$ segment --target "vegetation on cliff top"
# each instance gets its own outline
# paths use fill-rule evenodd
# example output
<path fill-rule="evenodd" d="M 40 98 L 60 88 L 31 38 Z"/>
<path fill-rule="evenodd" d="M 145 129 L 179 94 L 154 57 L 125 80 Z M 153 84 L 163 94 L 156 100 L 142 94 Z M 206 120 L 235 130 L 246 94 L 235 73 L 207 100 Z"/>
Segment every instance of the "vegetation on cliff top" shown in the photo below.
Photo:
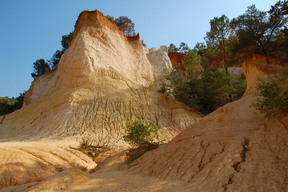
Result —
<path fill-rule="evenodd" d="M 208 114 L 224 104 L 240 98 L 243 94 L 245 90 L 245 77 L 239 77 L 231 76 L 228 70 L 229 66 L 239 66 L 245 58 L 254 53 L 260 54 L 277 58 L 288 60 L 288 6 L 287 0 L 283 1 L 279 1 L 266 12 L 258 10 L 254 5 L 249 6 L 245 13 L 231 20 L 227 16 L 215 17 L 210 20 L 210 31 L 206 33 L 205 39 L 205 43 L 197 43 L 193 49 L 190 49 L 187 44 L 183 42 L 177 47 L 171 43 L 168 48 L 169 52 L 177 52 L 184 53 L 185 57 L 183 62 L 186 71 L 184 72 L 178 69 L 174 69 L 174 71 L 166 77 L 169 81 L 163 84 L 160 92 L 173 96 L 177 100 L 197 109 L 204 114 Z M 264 93 L 262 89 L 270 89 L 266 86 L 258 86 L 260 95 Z M 224 68 L 224 73 L 215 68 Z M 261 85 L 268 85 L 264 81 Z"/>
<path fill-rule="evenodd" d="M 208 64 L 211 65 L 223 67 L 227 69 L 228 66 L 239 64 L 248 56 L 254 53 L 273 57 L 288 60 L 288 4 L 287 0 L 279 1 L 274 5 L 271 8 L 268 12 L 258 10 L 254 4 L 248 7 L 245 13 L 231 20 L 227 16 L 215 17 L 210 20 L 210 31 L 206 33 L 205 39 L 205 43 L 197 43 L 193 49 L 197 51 L 199 55 L 203 56 Z M 172 43 L 169 46 L 169 52 L 175 52 L 188 53 L 191 49 L 183 41 L 178 48 Z"/>

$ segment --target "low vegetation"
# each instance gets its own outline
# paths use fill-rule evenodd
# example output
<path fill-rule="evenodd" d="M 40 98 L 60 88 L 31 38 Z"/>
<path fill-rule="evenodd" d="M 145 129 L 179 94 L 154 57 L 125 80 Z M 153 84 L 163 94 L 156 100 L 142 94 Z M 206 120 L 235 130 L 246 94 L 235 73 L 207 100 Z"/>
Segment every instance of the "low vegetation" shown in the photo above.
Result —
<path fill-rule="evenodd" d="M 80 143 L 78 148 L 74 148 L 72 147 L 70 148 L 78 150 L 93 158 L 98 156 L 102 153 L 111 150 L 111 149 L 109 146 L 109 139 L 103 140 L 99 139 L 99 137 L 97 141 L 95 138 L 94 138 L 86 136 L 87 137 L 83 137 Z"/>
<path fill-rule="evenodd" d="M 254 107 L 262 113 L 269 117 L 274 115 L 282 111 L 288 111 L 288 92 L 287 88 L 288 80 L 288 73 L 286 68 L 286 71 L 283 76 L 276 76 L 268 79 L 258 79 L 257 86 L 257 98 L 256 102 L 252 105 Z M 286 89 L 282 87 L 286 85 Z"/>
<path fill-rule="evenodd" d="M 122 138 L 136 148 L 131 148 L 127 154 L 128 158 L 127 163 L 130 163 L 140 157 L 148 151 L 154 150 L 155 149 L 159 147 L 159 143 L 155 142 L 155 134 L 158 130 L 160 128 L 152 123 L 149 123 L 141 119 L 137 119 L 137 120 L 127 122 L 126 133 Z"/>
<path fill-rule="evenodd" d="M 153 144 L 155 139 L 155 134 L 158 130 L 159 129 L 158 126 L 154 125 L 153 123 L 149 123 L 141 119 L 136 119 L 138 120 L 126 122 L 128 123 L 127 124 L 126 131 L 127 131 L 126 135 L 123 136 L 123 139 L 129 143 L 133 146 L 140 147 L 145 147 L 145 146 Z"/>

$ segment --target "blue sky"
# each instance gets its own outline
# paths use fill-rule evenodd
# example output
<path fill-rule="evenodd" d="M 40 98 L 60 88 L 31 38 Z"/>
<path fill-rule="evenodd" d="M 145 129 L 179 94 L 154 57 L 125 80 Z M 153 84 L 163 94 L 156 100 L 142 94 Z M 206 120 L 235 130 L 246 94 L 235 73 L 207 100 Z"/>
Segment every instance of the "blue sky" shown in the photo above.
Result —
<path fill-rule="evenodd" d="M 18 97 L 19 93 L 28 90 L 33 79 L 30 74 L 33 72 L 33 62 L 41 58 L 46 59 L 50 59 L 55 51 L 61 48 L 61 36 L 73 31 L 74 25 L 80 12 L 84 10 L 93 10 L 97 9 L 105 15 L 108 14 L 115 17 L 126 16 L 133 20 L 136 26 L 136 30 L 147 45 L 148 48 L 154 47 L 158 48 L 162 45 L 169 45 L 171 42 L 178 46 L 181 42 L 185 42 L 192 48 L 198 42 L 204 42 L 203 38 L 209 30 L 209 22 L 212 18 L 223 14 L 227 15 L 230 19 L 244 13 L 247 7 L 254 3 L 258 9 L 265 11 L 269 9 L 271 5 L 275 4 L 276 0 L 212 0 L 208 1 L 200 0 L 142 0 L 138 1 L 126 0 L 22 0 L 0 0 L 0 96 Z"/>

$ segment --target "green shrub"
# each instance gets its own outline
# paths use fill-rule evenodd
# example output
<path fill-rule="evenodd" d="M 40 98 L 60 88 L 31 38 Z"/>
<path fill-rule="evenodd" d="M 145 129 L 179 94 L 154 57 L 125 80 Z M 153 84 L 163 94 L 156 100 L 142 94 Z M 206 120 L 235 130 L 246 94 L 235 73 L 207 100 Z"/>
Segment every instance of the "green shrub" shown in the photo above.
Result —
<path fill-rule="evenodd" d="M 258 79 L 256 86 L 258 92 L 256 96 L 257 96 L 256 103 L 252 104 L 253 108 L 254 107 L 262 113 L 269 117 L 274 115 L 281 111 L 288 111 L 288 91 L 282 88 L 281 85 L 285 83 L 285 78 L 287 81 L 287 78 L 279 77 L 273 77 L 275 78 L 263 79 Z"/>
<path fill-rule="evenodd" d="M 136 119 L 138 120 L 128 122 L 127 125 L 127 133 L 124 137 L 123 135 L 123 139 L 132 145 L 139 147 L 144 147 L 151 144 L 154 140 L 155 133 L 157 132 L 159 128 L 155 125 L 151 123 L 147 123 L 147 122 L 141 119 Z"/>

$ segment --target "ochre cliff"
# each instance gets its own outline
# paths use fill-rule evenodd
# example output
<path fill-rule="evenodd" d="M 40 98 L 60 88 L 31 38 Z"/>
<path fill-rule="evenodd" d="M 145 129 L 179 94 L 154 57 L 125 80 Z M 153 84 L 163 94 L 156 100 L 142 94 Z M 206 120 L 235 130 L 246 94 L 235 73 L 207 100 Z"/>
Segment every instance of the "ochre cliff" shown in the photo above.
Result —
<path fill-rule="evenodd" d="M 185 70 L 185 67 L 183 62 L 184 62 L 185 55 L 184 53 L 172 52 L 173 53 L 168 53 L 168 55 L 174 68 L 182 70 Z"/>
<path fill-rule="evenodd" d="M 157 135 L 159 141 L 169 141 L 182 130 L 189 126 L 202 117 L 200 113 L 155 91 L 155 87 L 160 83 L 163 75 L 172 68 L 167 53 L 167 47 L 149 50 L 143 47 L 139 36 L 127 37 L 119 30 L 115 24 L 109 21 L 98 11 L 84 11 L 80 15 L 75 25 L 72 42 L 61 58 L 58 68 L 43 75 L 35 78 L 25 96 L 24 105 L 21 109 L 11 114 L 0 117 L 0 188 L 15 185 L 41 180 L 57 171 L 71 167 L 83 167 L 92 168 L 97 166 L 91 159 L 87 159 L 68 146 L 76 147 L 81 142 L 82 138 L 89 137 L 93 139 L 95 145 L 104 143 L 111 147 L 122 146 L 127 146 L 122 137 L 125 131 L 126 121 L 141 118 L 159 125 L 160 129 Z"/>
<path fill-rule="evenodd" d="M 161 99 L 166 99 L 154 91 L 152 87 L 157 86 L 165 72 L 171 70 L 171 63 L 167 55 L 167 48 L 162 46 L 160 50 L 152 49 L 148 50 L 142 46 L 139 36 L 127 37 L 118 29 L 116 25 L 108 20 L 98 11 L 84 11 L 80 15 L 75 25 L 72 42 L 69 48 L 62 57 L 57 69 L 46 73 L 40 77 L 36 77 L 25 97 L 25 106 L 20 110 L 6 116 L 0 125 L 0 138 L 24 138 L 35 139 L 64 136 L 80 136 L 89 135 L 95 137 L 111 137 L 111 146 L 117 141 L 121 143 L 121 138 L 124 132 L 125 122 L 138 117 L 158 124 L 166 130 L 167 134 L 159 134 L 160 139 L 169 140 L 179 132 L 179 121 L 183 122 L 180 127 L 182 129 L 192 124 L 202 115 L 183 105 L 179 105 L 176 101 L 171 101 L 172 108 L 162 104 Z"/>
<path fill-rule="evenodd" d="M 257 78 L 269 77 L 271 75 L 279 73 L 279 69 L 287 63 L 270 58 L 258 55 L 253 55 L 244 62 L 243 66 L 247 81 L 247 87 L 246 92 L 243 97 L 239 100 L 222 107 L 205 117 L 184 131 L 167 144 L 154 151 L 148 153 L 136 161 L 130 168 L 134 172 L 148 175 L 159 178 L 166 178 L 176 180 L 182 180 L 190 183 L 190 191 L 234 191 L 288 191 L 288 171 L 287 167 L 288 153 L 288 116 L 287 112 L 283 112 L 273 117 L 269 118 L 258 112 L 250 105 L 255 102 L 255 96 L 256 90 L 255 86 Z"/>

